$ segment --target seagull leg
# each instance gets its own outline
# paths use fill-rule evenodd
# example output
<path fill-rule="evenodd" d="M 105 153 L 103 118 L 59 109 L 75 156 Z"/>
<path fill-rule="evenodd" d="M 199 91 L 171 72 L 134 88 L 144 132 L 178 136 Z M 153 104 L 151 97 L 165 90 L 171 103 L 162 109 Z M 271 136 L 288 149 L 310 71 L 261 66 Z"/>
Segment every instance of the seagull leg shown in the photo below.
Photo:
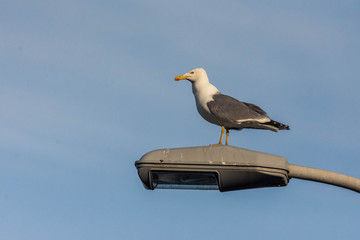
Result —
<path fill-rule="evenodd" d="M 218 145 L 222 145 L 222 141 L 225 127 L 223 125 L 221 129 L 221 134 L 220 139 Z"/>
<path fill-rule="evenodd" d="M 230 130 L 226 129 L 226 145 L 228 145 L 229 131 Z"/>
<path fill-rule="evenodd" d="M 222 141 L 225 128 L 226 127 L 222 126 L 220 138 L 219 143 L 215 144 L 210 144 L 211 146 L 216 145 L 222 145 Z"/>
<path fill-rule="evenodd" d="M 220 139 L 218 144 L 216 145 L 222 145 L 222 141 L 225 127 L 223 126 L 222 125 L 221 132 Z"/>

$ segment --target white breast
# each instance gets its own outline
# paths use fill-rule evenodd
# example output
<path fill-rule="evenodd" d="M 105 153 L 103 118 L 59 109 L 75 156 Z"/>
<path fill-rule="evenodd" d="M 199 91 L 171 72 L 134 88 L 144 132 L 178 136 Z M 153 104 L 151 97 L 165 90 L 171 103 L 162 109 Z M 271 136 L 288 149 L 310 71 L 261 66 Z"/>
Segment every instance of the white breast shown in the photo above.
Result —
<path fill-rule="evenodd" d="M 193 92 L 195 98 L 197 109 L 200 115 L 206 120 L 214 124 L 220 125 L 217 120 L 215 116 L 211 113 L 207 105 L 208 102 L 213 101 L 213 95 L 216 94 L 220 93 L 218 89 L 213 85 L 208 82 L 202 83 L 197 83 L 199 82 L 192 84 Z"/>

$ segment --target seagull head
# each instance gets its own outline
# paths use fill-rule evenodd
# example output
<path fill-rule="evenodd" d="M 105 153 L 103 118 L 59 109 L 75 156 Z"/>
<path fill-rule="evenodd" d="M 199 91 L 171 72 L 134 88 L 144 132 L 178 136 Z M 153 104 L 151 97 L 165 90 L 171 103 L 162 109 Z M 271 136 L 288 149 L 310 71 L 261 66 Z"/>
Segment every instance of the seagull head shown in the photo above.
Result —
<path fill-rule="evenodd" d="M 207 79 L 207 75 L 205 70 L 202 68 L 197 68 L 192 70 L 182 75 L 176 77 L 175 80 L 176 81 L 182 80 L 185 79 L 190 81 L 193 82 L 199 81 L 203 79 Z"/>

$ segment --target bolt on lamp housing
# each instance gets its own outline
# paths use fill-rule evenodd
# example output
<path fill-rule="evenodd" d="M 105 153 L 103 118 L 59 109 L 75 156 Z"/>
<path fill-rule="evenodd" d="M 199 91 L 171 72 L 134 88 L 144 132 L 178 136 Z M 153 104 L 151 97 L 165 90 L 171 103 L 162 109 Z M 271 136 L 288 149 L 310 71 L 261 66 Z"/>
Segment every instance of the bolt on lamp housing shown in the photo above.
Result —
<path fill-rule="evenodd" d="M 155 150 L 145 154 L 141 159 L 135 162 L 139 176 L 145 187 L 152 190 L 157 189 L 198 189 L 226 191 L 267 187 L 286 186 L 289 180 L 288 173 L 289 173 L 287 160 L 283 157 L 230 146 L 208 146 L 204 147 L 175 148 Z"/>

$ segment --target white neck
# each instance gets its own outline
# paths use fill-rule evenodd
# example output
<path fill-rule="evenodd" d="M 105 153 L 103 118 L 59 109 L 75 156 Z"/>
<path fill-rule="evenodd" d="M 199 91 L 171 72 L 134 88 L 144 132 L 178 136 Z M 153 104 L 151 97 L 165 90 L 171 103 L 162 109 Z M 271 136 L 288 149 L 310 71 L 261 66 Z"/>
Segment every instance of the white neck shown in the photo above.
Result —
<path fill-rule="evenodd" d="M 212 99 L 212 95 L 217 94 L 215 93 L 220 93 L 218 89 L 213 85 L 210 83 L 206 73 L 204 73 L 198 81 L 192 82 L 192 90 L 195 97 L 198 98 L 198 97 L 205 98 L 208 100 Z"/>

